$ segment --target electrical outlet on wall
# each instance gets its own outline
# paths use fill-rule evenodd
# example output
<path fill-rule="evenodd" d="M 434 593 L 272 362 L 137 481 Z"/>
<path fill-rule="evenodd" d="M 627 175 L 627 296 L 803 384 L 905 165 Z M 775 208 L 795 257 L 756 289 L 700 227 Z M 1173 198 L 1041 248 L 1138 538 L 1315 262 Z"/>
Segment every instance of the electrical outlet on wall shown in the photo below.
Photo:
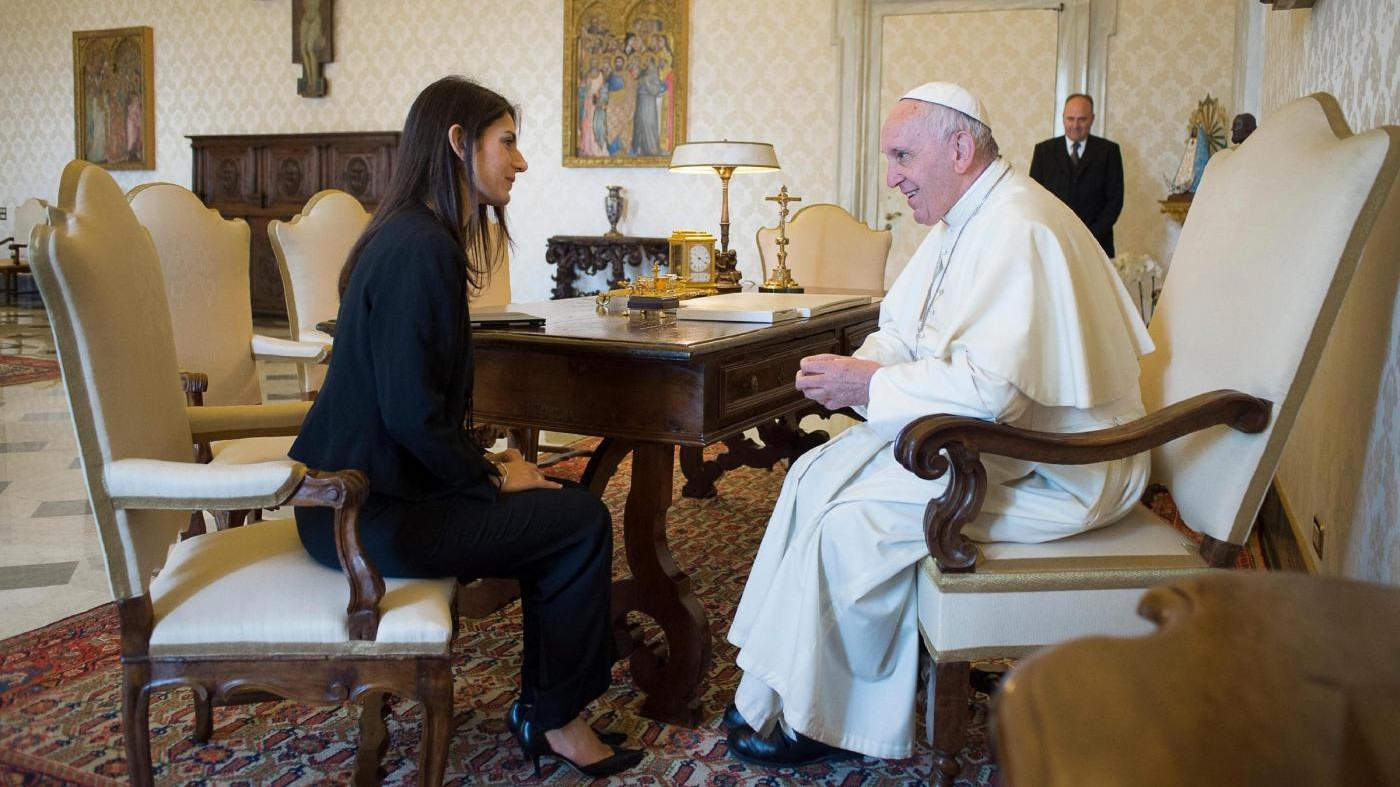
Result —
<path fill-rule="evenodd" d="M 0 221 L 7 220 L 8 213 L 8 209 L 6 207 L 0 206 Z"/>
<path fill-rule="evenodd" d="M 1325 543 L 1325 528 L 1318 517 L 1314 516 L 1312 522 L 1312 547 L 1316 555 L 1320 558 L 1322 557 Z"/>

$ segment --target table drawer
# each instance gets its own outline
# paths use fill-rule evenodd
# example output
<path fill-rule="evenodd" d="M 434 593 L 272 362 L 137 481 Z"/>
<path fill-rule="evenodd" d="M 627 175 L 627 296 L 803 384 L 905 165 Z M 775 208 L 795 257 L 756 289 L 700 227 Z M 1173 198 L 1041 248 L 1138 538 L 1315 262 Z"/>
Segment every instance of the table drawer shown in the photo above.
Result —
<path fill-rule="evenodd" d="M 803 357 L 821 353 L 835 353 L 839 351 L 839 341 L 834 332 L 782 344 L 764 351 L 752 352 L 721 362 L 718 372 L 718 414 L 721 421 L 727 422 L 736 418 L 774 408 L 801 398 L 795 387 L 794 380 Z"/>

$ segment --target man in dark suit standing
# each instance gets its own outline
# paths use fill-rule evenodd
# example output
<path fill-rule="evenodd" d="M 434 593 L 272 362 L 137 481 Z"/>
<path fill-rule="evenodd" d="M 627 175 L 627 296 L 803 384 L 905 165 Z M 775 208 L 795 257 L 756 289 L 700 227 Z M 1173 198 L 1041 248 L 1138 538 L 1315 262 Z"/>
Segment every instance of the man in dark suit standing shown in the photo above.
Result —
<path fill-rule="evenodd" d="M 1119 146 L 1114 142 L 1088 134 L 1094 120 L 1093 99 L 1084 94 L 1073 94 L 1066 101 L 1063 111 L 1064 135 L 1041 142 L 1035 147 L 1029 175 L 1064 202 L 1083 220 L 1110 258 L 1114 255 L 1113 226 L 1121 211 L 1123 203 L 1123 167 Z"/>

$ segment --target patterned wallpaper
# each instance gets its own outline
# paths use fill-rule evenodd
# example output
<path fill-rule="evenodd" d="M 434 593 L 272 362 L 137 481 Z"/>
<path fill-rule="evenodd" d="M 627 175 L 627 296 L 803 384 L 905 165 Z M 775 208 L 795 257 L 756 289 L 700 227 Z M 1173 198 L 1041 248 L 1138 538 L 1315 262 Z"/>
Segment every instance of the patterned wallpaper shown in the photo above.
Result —
<path fill-rule="evenodd" d="M 1323 522 L 1328 535 L 1321 561 L 1323 572 L 1400 585 L 1400 265 L 1400 194 L 1393 194 L 1354 279 L 1280 465 L 1278 478 L 1295 519 L 1309 528 L 1315 515 Z M 1264 116 L 1292 99 L 1318 90 L 1336 96 L 1353 131 L 1400 122 L 1400 1 L 1340 2 L 1325 0 L 1309 11 L 1271 12 L 1265 14 L 1265 45 L 1261 108 Z"/>
<path fill-rule="evenodd" d="M 920 14 L 885 18 L 882 44 L 881 118 L 886 117 L 902 94 L 918 84 L 933 80 L 957 82 L 972 91 L 986 106 L 993 132 L 1003 156 L 1021 171 L 1027 173 L 1035 144 L 1054 133 L 1057 12 L 1046 10 L 1012 11 Z M 882 188 L 881 212 L 898 211 L 905 214 L 896 221 L 890 261 L 902 268 L 929 230 L 915 223 L 904 199 L 897 192 Z M 883 184 L 886 168 L 882 158 L 878 174 Z"/>
<path fill-rule="evenodd" d="M 1117 34 L 1110 39 L 1106 105 L 1107 136 L 1121 146 L 1125 173 L 1125 206 L 1114 231 L 1117 252 L 1145 252 L 1167 268 L 1180 227 L 1160 212 L 1158 202 L 1169 193 L 1166 183 L 1176 171 L 1185 148 L 1187 118 L 1207 92 L 1220 100 L 1229 117 L 1236 112 L 1231 95 L 1235 12 L 1232 0 L 1175 0 L 1167 11 L 1158 0 L 1119 0 Z"/>
<path fill-rule="evenodd" d="M 518 183 L 510 210 L 518 244 L 512 266 L 514 291 L 521 300 L 547 298 L 552 285 L 543 260 L 547 237 L 557 234 L 600 234 L 608 228 L 602 204 L 608 184 L 622 184 L 628 203 L 620 229 L 630 235 L 665 236 L 678 227 L 718 232 L 719 178 L 673 174 L 663 169 L 565 169 L 561 164 L 562 0 L 520 0 L 513 2 L 422 3 L 415 0 L 342 0 L 335 9 L 336 60 L 326 68 L 330 94 L 321 100 L 296 96 L 297 67 L 290 60 L 290 2 L 286 0 L 55 0 L 43 3 L 8 4 L 0 37 L 0 83 L 7 92 L 8 111 L 0 119 L 0 203 L 12 208 L 29 195 L 54 200 L 61 168 L 73 155 L 71 31 L 149 24 L 156 31 L 157 170 L 114 173 L 124 188 L 157 179 L 189 186 L 192 159 L 185 135 L 399 129 L 411 99 L 427 83 L 448 72 L 475 76 L 521 106 L 523 147 L 531 169 Z M 753 233 L 775 212 L 762 198 L 784 182 L 813 201 L 831 201 L 835 186 L 836 112 L 832 89 L 837 65 L 829 3 L 810 0 L 771 0 L 760 5 L 737 0 L 692 0 L 689 138 L 759 140 L 774 143 L 783 173 L 735 177 L 731 185 L 732 241 L 747 279 L 759 273 Z M 772 19 L 784 19 L 781 32 L 774 29 Z M 0 238 L 10 225 L 0 221 Z"/>

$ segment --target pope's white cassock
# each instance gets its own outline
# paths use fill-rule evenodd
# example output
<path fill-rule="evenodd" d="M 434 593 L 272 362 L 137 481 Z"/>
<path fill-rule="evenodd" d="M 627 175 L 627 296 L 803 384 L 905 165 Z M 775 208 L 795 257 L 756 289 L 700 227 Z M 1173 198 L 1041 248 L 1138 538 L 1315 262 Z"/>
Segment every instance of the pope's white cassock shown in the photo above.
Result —
<path fill-rule="evenodd" d="M 880 326 L 854 355 L 881 364 L 870 383 L 867 420 L 799 458 L 786 478 L 729 633 L 744 672 L 734 701 L 750 725 L 766 734 L 780 714 L 790 728 L 825 743 L 879 758 L 911 755 L 919 646 L 914 592 L 916 563 L 928 554 L 922 527 L 924 509 L 946 482 L 922 480 L 902 467 L 893 456 L 892 443 L 903 427 L 919 416 L 949 412 L 1039 430 L 1080 433 L 1142 417 L 1137 358 L 1153 349 L 1141 319 L 1093 236 L 1072 211 L 1040 186 L 999 159 L 991 164 L 927 237 L 882 304 Z M 1149 457 L 1145 456 L 1084 466 L 1052 466 L 984 456 L 989 484 L 982 515 L 963 531 L 974 539 L 1037 542 L 1061 538 L 1113 522 L 1134 506 L 1147 480 Z"/>

